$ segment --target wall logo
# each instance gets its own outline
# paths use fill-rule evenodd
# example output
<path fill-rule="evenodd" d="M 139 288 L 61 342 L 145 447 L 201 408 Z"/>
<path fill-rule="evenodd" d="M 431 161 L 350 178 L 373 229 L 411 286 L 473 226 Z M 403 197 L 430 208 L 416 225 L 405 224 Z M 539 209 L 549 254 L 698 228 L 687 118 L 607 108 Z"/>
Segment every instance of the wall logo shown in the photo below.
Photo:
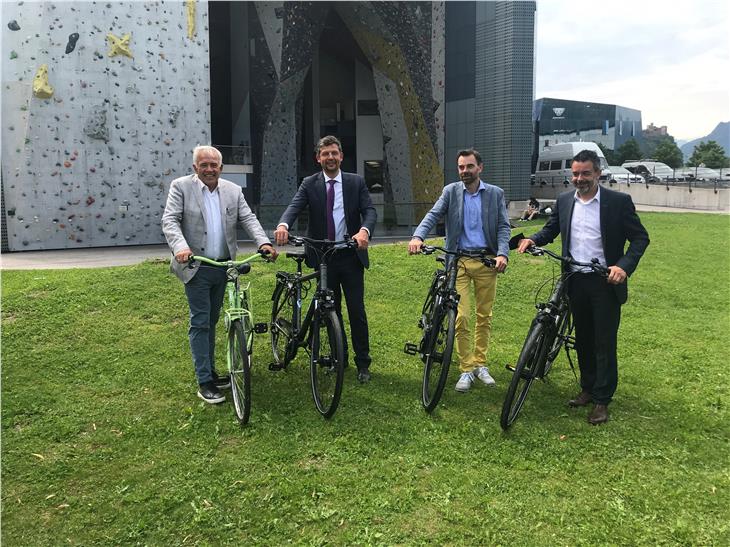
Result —
<path fill-rule="evenodd" d="M 556 107 L 552 109 L 555 115 L 552 119 L 562 119 L 566 108 L 560 107 Z"/>

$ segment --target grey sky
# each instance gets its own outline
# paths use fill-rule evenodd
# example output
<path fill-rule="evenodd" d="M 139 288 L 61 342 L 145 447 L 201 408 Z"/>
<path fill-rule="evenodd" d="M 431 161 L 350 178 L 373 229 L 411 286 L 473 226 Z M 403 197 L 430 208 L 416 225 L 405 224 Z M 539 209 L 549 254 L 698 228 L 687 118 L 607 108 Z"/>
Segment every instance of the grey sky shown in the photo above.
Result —
<path fill-rule="evenodd" d="M 686 0 L 671 2 L 652 0 L 614 0 L 610 2 L 594 2 L 583 0 L 538 0 L 536 34 L 536 98 L 549 97 L 616 104 L 641 110 L 643 124 L 667 125 L 670 133 L 678 139 L 689 139 L 707 135 L 720 121 L 730 121 L 730 2 L 718 0 Z"/>

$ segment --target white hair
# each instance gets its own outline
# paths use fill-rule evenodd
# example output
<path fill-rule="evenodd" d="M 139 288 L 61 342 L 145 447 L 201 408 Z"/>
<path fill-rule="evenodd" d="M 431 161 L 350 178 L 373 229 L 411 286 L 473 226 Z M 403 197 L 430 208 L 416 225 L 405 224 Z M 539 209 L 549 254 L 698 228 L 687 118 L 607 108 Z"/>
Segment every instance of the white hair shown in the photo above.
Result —
<path fill-rule="evenodd" d="M 220 151 L 214 147 L 209 145 L 199 145 L 194 148 L 193 153 L 193 164 L 197 166 L 198 160 L 200 155 L 204 153 L 213 153 L 217 158 L 219 164 L 222 164 L 222 155 Z"/>

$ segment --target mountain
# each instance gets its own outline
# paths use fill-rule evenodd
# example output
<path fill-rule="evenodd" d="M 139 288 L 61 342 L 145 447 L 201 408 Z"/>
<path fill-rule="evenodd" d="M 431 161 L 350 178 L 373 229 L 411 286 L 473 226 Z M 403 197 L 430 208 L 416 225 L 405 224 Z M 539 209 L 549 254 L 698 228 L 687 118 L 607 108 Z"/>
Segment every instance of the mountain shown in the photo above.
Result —
<path fill-rule="evenodd" d="M 686 162 L 692 154 L 695 146 L 699 144 L 702 141 L 706 142 L 710 140 L 716 141 L 719 145 L 723 147 L 727 156 L 730 156 L 730 122 L 720 122 L 710 134 L 704 137 L 693 140 L 683 144 L 680 148 L 683 153 L 685 161 Z"/>

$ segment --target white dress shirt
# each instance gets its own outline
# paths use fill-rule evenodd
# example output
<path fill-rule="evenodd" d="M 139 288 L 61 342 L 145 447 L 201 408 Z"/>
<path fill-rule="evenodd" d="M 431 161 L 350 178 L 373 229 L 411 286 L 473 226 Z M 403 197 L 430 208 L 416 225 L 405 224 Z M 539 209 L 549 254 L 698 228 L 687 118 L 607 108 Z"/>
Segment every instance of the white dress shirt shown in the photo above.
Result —
<path fill-rule="evenodd" d="M 229 254 L 223 229 L 223 220 L 221 215 L 220 194 L 218 186 L 212 193 L 205 184 L 199 180 L 205 208 L 206 232 L 206 241 L 205 256 L 212 259 L 226 258 Z"/>
<path fill-rule="evenodd" d="M 600 221 L 600 185 L 597 194 L 587 202 L 582 201 L 578 196 L 577 190 L 574 196 L 575 202 L 571 221 L 570 242 L 570 254 L 576 261 L 590 263 L 593 258 L 597 258 L 602 266 L 606 266 L 606 259 L 603 251 Z M 592 272 L 587 268 L 573 267 L 573 271 Z"/>

